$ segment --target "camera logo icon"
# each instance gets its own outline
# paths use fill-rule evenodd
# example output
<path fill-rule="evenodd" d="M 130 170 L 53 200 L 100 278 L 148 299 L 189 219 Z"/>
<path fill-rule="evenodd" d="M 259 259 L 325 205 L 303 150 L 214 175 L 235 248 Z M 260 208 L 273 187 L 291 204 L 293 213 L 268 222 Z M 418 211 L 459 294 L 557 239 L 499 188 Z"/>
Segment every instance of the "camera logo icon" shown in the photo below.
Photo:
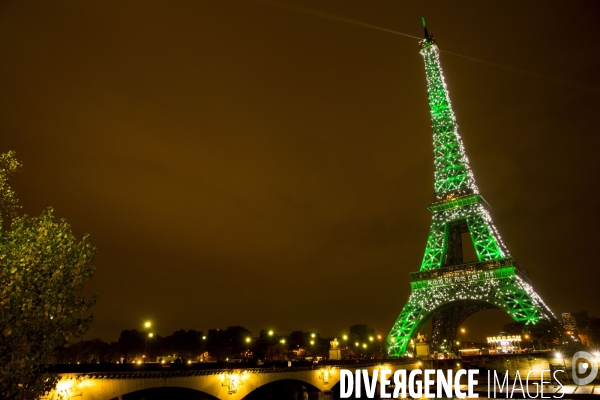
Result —
<path fill-rule="evenodd" d="M 574 354 L 572 361 L 572 377 L 574 382 L 578 385 L 585 385 L 591 383 L 596 377 L 598 373 L 598 363 L 593 355 L 587 352 L 583 351 L 579 351 Z M 589 370 L 589 374 L 584 378 L 579 378 L 578 375 L 582 375 L 586 373 Z M 580 361 L 578 364 L 579 359 L 583 359 L 586 361 Z"/>

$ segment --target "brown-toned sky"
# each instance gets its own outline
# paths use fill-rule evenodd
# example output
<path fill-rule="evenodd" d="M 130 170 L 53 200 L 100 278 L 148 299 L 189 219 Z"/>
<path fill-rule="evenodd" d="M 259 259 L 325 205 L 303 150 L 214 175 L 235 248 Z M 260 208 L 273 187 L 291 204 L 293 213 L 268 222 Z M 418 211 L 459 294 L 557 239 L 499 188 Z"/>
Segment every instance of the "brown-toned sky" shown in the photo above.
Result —
<path fill-rule="evenodd" d="M 424 13 L 441 49 L 485 62 L 443 53 L 441 59 L 459 126 L 479 188 L 492 207 L 492 217 L 512 255 L 530 272 L 536 289 L 555 313 L 585 309 L 599 316 L 598 220 L 600 71 L 600 4 L 594 1 L 544 2 L 419 2 L 389 1 L 198 0 L 192 1 L 0 2 L 0 123 L 3 151 L 15 150 L 26 167 L 14 181 L 26 213 L 38 214 L 48 205 L 70 221 L 76 234 L 90 233 L 99 250 L 96 260 L 97 273 L 87 290 L 100 294 L 93 325 L 87 336 L 116 340 L 120 331 L 136 327 L 149 318 L 160 335 L 181 328 L 205 329 L 240 324 L 257 333 L 263 327 L 283 333 L 298 329 L 339 336 L 351 323 L 368 323 L 387 334 L 409 294 L 408 273 L 419 269 L 431 216 L 426 208 L 433 197 L 433 150 L 423 64 L 415 39 L 367 27 L 371 25 L 421 37 L 420 16 Z M 475 339 L 497 331 L 507 319 L 489 311 L 466 322 Z"/>

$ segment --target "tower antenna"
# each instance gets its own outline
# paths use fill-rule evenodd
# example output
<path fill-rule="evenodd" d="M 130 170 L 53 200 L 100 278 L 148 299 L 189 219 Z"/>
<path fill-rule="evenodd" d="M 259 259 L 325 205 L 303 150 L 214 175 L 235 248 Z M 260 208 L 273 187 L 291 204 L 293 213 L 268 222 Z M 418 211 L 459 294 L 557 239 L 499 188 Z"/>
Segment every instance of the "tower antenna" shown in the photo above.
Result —
<path fill-rule="evenodd" d="M 429 36 L 426 24 L 425 17 L 426 16 L 422 15 L 422 23 L 424 31 L 425 38 L 428 39 L 430 38 L 430 34 Z"/>

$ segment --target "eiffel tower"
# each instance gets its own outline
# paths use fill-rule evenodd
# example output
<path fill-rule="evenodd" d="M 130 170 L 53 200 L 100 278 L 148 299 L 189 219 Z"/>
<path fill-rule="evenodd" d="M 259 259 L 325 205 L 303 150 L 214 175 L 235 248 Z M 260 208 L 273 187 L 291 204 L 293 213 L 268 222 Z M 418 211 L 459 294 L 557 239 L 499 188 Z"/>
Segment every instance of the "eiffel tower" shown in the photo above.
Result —
<path fill-rule="evenodd" d="M 419 272 L 410 273 L 411 294 L 387 338 L 389 356 L 400 356 L 405 354 L 410 341 L 432 318 L 432 334 L 431 341 L 435 347 L 444 339 L 453 344 L 460 324 L 471 315 L 482 310 L 495 308 L 503 310 L 515 320 L 533 324 L 542 319 L 548 319 L 556 329 L 560 329 L 556 318 L 533 289 L 528 275 L 509 254 L 498 233 L 488 212 L 489 206 L 479 193 L 458 130 L 439 60 L 440 51 L 435 39 L 429 34 L 423 17 L 425 38 L 419 42 L 420 52 L 424 59 L 434 142 L 434 201 L 428 208 L 433 215 L 423 259 Z M 477 258 L 476 262 L 464 263 L 463 258 L 462 236 L 469 232 Z"/>

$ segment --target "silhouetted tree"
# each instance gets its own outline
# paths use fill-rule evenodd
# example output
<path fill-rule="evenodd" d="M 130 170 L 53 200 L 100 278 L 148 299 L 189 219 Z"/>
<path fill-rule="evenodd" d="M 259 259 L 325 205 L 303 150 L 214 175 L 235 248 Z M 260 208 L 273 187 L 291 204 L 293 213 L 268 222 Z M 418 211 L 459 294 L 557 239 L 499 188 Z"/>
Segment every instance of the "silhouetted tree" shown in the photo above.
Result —
<path fill-rule="evenodd" d="M 146 333 L 138 331 L 136 328 L 132 330 L 125 330 L 121 332 L 118 342 L 122 355 L 127 362 L 130 357 L 138 357 L 143 355 L 145 349 L 146 339 Z"/>
<path fill-rule="evenodd" d="M 521 334 L 519 335 L 530 334 L 530 339 L 534 347 L 539 348 L 548 348 L 559 338 L 558 334 L 549 320 L 543 319 L 534 324 L 525 324 L 525 322 L 512 322 L 503 326 L 503 331 L 509 334 Z"/>
<path fill-rule="evenodd" d="M 600 318 L 592 316 L 592 317 L 589 316 L 587 311 L 581 311 L 572 314 L 576 321 L 578 333 L 585 343 L 582 343 L 588 346 L 600 346 Z"/>

